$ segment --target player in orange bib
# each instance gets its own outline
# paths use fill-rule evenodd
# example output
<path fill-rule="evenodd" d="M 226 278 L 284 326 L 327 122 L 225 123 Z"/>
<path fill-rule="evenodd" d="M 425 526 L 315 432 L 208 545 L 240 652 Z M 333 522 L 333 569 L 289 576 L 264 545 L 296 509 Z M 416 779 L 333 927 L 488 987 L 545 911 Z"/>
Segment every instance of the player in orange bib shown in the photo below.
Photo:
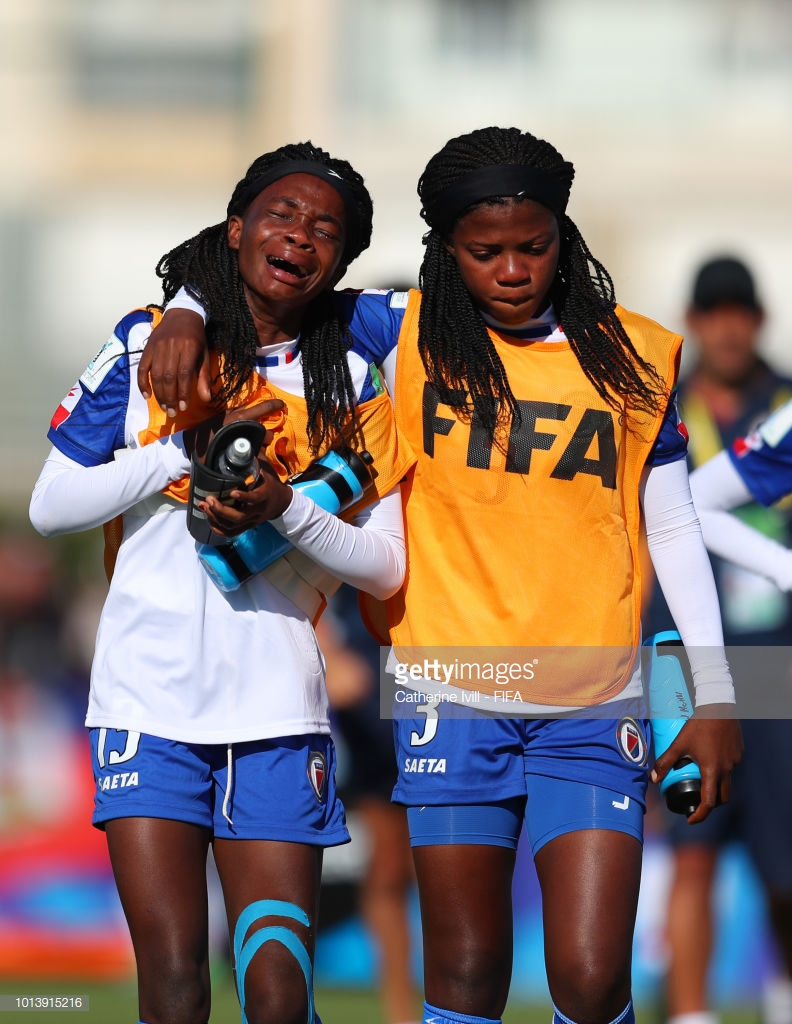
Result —
<path fill-rule="evenodd" d="M 546 965 L 557 1024 L 632 1024 L 631 951 L 640 877 L 649 734 L 640 676 L 640 531 L 645 528 L 652 560 L 691 658 L 698 710 L 653 769 L 659 780 L 682 754 L 689 754 L 702 768 L 702 802 L 689 821 L 701 821 L 716 803 L 728 798 L 730 772 L 742 750 L 712 576 L 687 481 L 685 432 L 672 399 L 682 338 L 616 304 L 611 279 L 565 211 L 575 170 L 550 144 L 518 129 L 492 127 L 451 139 L 429 162 L 417 186 L 428 231 L 419 292 L 349 295 L 350 321 L 391 383 L 398 423 L 418 458 L 402 493 L 407 537 L 408 573 L 402 590 L 370 612 L 392 644 L 388 664 L 396 678 L 395 729 L 399 776 L 393 798 L 407 806 L 421 902 L 425 973 L 424 1024 L 498 1024 L 506 1004 L 512 968 L 512 879 L 518 838 L 525 823 L 542 891 Z M 162 382 L 169 348 L 190 355 L 201 329 L 185 319 L 162 325 L 162 348 L 151 352 L 148 368 Z M 167 405 L 180 398 L 174 387 L 161 391 Z"/>

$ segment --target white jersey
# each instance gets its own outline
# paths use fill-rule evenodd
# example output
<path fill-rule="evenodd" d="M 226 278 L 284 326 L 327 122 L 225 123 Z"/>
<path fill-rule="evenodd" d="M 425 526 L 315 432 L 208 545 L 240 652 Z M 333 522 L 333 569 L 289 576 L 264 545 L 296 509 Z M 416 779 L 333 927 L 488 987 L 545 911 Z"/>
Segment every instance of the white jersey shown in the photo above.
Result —
<path fill-rule="evenodd" d="M 310 618 L 260 574 L 234 592 L 221 592 L 198 560 L 197 545 L 187 530 L 185 505 L 165 496 L 161 489 L 190 472 L 180 433 L 141 447 L 139 437 L 149 424 L 149 406 L 136 387 L 136 368 L 152 326 L 150 312 L 140 310 L 126 316 L 56 412 L 49 434 L 55 448 L 34 494 L 30 516 L 42 533 L 58 533 L 96 524 L 123 510 L 123 537 L 98 630 L 86 724 L 142 732 L 187 742 L 226 744 L 287 735 L 330 732 L 323 662 Z M 397 491 L 354 519 L 363 530 L 328 515 L 297 493 L 288 511 L 274 524 L 291 539 L 304 530 L 310 550 L 310 528 L 325 517 L 339 533 L 338 545 L 367 532 L 366 557 L 353 545 L 351 562 L 369 557 L 368 572 L 388 576 L 387 588 L 398 586 L 399 568 L 400 499 Z M 302 394 L 302 372 L 295 344 L 266 349 L 266 376 L 283 389 Z M 74 520 L 57 489 L 61 475 L 81 481 L 75 502 L 86 506 Z M 360 401 L 370 384 L 365 358 L 353 352 L 348 356 Z M 382 509 L 390 501 L 396 511 L 382 531 Z M 327 525 L 314 531 L 326 547 Z"/>

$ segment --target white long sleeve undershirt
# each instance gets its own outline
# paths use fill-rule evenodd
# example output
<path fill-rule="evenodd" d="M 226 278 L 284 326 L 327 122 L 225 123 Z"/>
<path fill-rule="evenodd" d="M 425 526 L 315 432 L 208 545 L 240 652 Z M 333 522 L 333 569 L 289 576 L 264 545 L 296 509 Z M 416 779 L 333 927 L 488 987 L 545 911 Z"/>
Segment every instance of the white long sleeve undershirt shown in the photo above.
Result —
<path fill-rule="evenodd" d="M 190 472 L 190 465 L 180 432 L 135 450 L 122 449 L 115 461 L 93 467 L 82 466 L 53 447 L 48 455 L 34 489 L 30 505 L 30 516 L 33 527 L 43 536 L 51 537 L 95 528 L 125 512 L 138 502 L 155 494 Z"/>
<path fill-rule="evenodd" d="M 31 523 L 42 536 L 54 536 L 93 528 L 132 508 L 137 502 L 156 494 L 173 481 L 189 472 L 189 463 L 179 433 L 169 438 L 125 453 L 117 461 L 93 467 L 82 466 L 53 448 L 36 483 L 30 507 Z M 383 599 L 395 593 L 403 580 L 406 561 L 399 487 L 356 515 L 352 523 L 347 523 L 323 509 L 306 496 L 294 490 L 291 504 L 283 514 L 271 524 L 296 547 L 324 569 L 343 581 Z"/>
<path fill-rule="evenodd" d="M 754 500 L 753 496 L 734 466 L 726 451 L 722 451 L 693 472 L 690 478 L 691 492 L 700 520 L 705 543 L 711 552 L 747 570 L 763 575 L 784 591 L 792 591 L 792 550 L 749 526 L 729 511 Z"/>
<path fill-rule="evenodd" d="M 700 525 L 691 495 L 687 466 L 683 459 L 651 468 L 644 474 L 641 491 L 648 546 L 655 572 L 672 616 L 686 649 L 694 679 L 697 706 L 735 702 L 734 690 L 725 654 L 717 592 Z"/>

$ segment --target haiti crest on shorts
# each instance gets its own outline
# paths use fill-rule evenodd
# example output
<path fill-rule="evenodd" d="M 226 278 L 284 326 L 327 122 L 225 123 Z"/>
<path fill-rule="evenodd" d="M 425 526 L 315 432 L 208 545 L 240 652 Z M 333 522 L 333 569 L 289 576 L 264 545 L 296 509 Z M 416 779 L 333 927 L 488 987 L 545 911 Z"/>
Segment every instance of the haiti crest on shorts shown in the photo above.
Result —
<path fill-rule="evenodd" d="M 617 744 L 622 757 L 630 763 L 641 766 L 647 763 L 647 741 L 642 727 L 636 719 L 629 717 L 624 717 L 619 722 L 617 728 Z"/>
<path fill-rule="evenodd" d="M 326 759 L 323 753 L 316 751 L 309 752 L 307 771 L 308 777 L 315 794 L 320 803 L 324 802 L 326 794 L 327 782 L 327 764 Z"/>

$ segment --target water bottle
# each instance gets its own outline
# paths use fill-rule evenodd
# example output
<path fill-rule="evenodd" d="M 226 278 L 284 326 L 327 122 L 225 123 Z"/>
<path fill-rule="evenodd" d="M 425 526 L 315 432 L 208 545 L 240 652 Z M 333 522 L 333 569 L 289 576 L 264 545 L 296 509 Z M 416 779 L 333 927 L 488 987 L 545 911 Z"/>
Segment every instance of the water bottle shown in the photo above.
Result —
<path fill-rule="evenodd" d="M 681 637 L 675 629 L 657 633 L 644 641 L 644 646 L 651 648 L 648 685 L 649 709 L 652 727 L 655 758 L 661 756 L 674 740 L 685 723 L 694 713 L 683 665 L 675 652 L 683 653 Z M 698 807 L 701 797 L 701 778 L 699 766 L 686 754 L 678 760 L 668 772 L 660 784 L 660 790 L 670 811 L 688 816 Z"/>
<path fill-rule="evenodd" d="M 245 482 L 239 489 L 248 489 L 254 487 L 260 481 L 260 477 L 257 454 L 249 437 L 245 436 L 238 436 L 224 449 L 219 454 L 216 467 L 219 472 L 232 478 L 237 476 Z"/>
<path fill-rule="evenodd" d="M 373 486 L 372 457 L 366 450 L 358 454 L 348 447 L 330 451 L 313 462 L 305 471 L 290 478 L 287 482 L 295 489 L 303 492 L 321 507 L 332 514 L 337 514 L 355 503 Z M 246 531 L 222 545 L 205 545 L 199 548 L 199 559 L 219 589 L 228 592 L 236 590 L 245 582 L 292 549 L 293 545 L 269 523 L 263 523 Z"/>
<path fill-rule="evenodd" d="M 231 491 L 254 486 L 258 481 L 258 465 L 256 456 L 265 438 L 265 428 L 260 422 L 253 420 L 240 420 L 223 426 L 214 435 L 207 448 L 206 456 L 203 463 L 194 452 L 191 461 L 190 488 L 187 511 L 187 524 L 189 532 L 201 544 L 214 544 L 225 543 L 225 539 L 213 533 L 205 513 L 199 507 L 210 495 L 223 503 L 232 502 Z"/>

